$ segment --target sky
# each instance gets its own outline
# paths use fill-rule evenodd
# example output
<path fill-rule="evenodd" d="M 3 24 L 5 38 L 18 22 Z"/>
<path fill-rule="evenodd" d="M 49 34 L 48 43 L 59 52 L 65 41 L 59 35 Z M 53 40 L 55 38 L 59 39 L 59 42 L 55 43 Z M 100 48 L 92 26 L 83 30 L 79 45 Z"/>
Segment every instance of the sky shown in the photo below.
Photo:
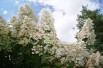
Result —
<path fill-rule="evenodd" d="M 103 12 L 103 0 L 0 0 L 0 15 L 7 21 L 9 21 L 12 16 L 17 15 L 19 7 L 26 3 L 29 4 L 32 9 L 37 17 L 39 17 L 39 13 L 41 9 L 46 7 L 47 8 L 50 10 L 55 21 L 54 24 L 56 30 L 57 36 L 60 40 L 64 42 L 68 42 L 71 43 L 76 42 L 75 36 L 78 31 L 77 26 L 76 28 L 77 21 L 76 21 L 78 13 L 79 15 L 81 10 L 82 10 L 82 5 L 87 6 L 88 6 L 88 9 L 93 10 L 98 9 L 102 10 L 100 11 Z"/>

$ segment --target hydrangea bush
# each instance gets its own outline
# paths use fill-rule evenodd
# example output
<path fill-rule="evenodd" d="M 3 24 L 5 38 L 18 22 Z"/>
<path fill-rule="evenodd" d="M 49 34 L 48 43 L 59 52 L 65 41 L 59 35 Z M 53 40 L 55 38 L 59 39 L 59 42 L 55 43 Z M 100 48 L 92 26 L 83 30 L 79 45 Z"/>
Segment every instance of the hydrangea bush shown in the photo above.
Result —
<path fill-rule="evenodd" d="M 2 55 L 1 59 L 0 57 L 1 67 L 3 68 L 7 67 L 14 68 L 20 67 L 21 68 L 58 68 L 72 68 L 76 67 L 89 68 L 99 67 L 99 65 L 100 53 L 98 52 L 94 53 L 89 51 L 86 47 L 88 45 L 92 46 L 96 40 L 95 41 L 95 36 L 96 36 L 93 29 L 93 24 L 91 19 L 87 19 L 81 30 L 77 33 L 77 43 L 70 44 L 68 43 L 62 43 L 56 36 L 56 31 L 54 27 L 54 20 L 50 12 L 45 8 L 42 9 L 39 16 L 39 19 L 37 19 L 32 10 L 28 5 L 25 5 L 20 7 L 19 12 L 17 16 L 13 16 L 9 22 L 10 23 L 3 23 L 3 19 L 0 19 L 0 55 Z M 1 60 L 2 59 L 4 60 Z"/>

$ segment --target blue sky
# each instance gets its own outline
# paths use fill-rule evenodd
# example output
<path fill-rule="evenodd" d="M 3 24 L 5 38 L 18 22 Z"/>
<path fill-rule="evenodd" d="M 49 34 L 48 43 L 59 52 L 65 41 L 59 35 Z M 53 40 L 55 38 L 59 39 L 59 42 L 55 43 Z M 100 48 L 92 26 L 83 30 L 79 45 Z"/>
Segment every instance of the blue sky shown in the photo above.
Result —
<path fill-rule="evenodd" d="M 25 3 L 29 4 L 32 9 L 35 13 L 35 14 L 37 17 L 39 13 L 42 8 L 47 7 L 49 9 L 50 9 L 54 19 L 55 19 L 55 27 L 57 34 L 58 38 L 62 40 L 63 41 L 69 42 L 73 42 L 76 41 L 74 37 L 75 37 L 76 33 L 78 30 L 76 28 L 76 23 L 77 25 L 76 19 L 78 14 L 80 14 L 80 10 L 82 9 L 82 5 L 88 5 L 88 8 L 92 10 L 99 8 L 101 11 L 102 13 L 103 11 L 103 0 L 0 0 L 0 14 L 3 18 L 7 20 L 7 21 L 10 20 L 11 17 L 17 14 L 19 7 Z M 72 29 L 75 28 L 75 30 Z"/>
<path fill-rule="evenodd" d="M 3 16 L 4 19 L 9 20 L 12 16 L 17 14 L 19 7 L 20 6 L 26 3 L 29 4 L 33 11 L 35 11 L 36 16 L 38 13 L 41 9 L 41 8 L 45 7 L 43 6 L 38 3 L 39 4 L 34 4 L 33 2 L 29 2 L 26 0 L 0 0 L 0 15 Z"/>
<path fill-rule="evenodd" d="M 38 16 L 38 12 L 40 12 L 40 11 L 43 7 L 47 7 L 52 8 L 52 7 L 48 5 L 48 6 L 41 5 L 41 4 L 37 2 L 38 3 L 30 2 L 27 0 L 0 0 L 0 15 L 3 16 L 4 19 L 9 20 L 12 16 L 17 14 L 19 6 L 21 6 L 21 5 L 26 3 L 29 4 L 33 11 L 35 12 L 36 16 Z M 94 2 L 98 2 L 100 4 L 101 10 L 103 7 L 103 0 L 91 0 Z M 65 1 L 66 0 L 64 0 L 64 1 Z"/>

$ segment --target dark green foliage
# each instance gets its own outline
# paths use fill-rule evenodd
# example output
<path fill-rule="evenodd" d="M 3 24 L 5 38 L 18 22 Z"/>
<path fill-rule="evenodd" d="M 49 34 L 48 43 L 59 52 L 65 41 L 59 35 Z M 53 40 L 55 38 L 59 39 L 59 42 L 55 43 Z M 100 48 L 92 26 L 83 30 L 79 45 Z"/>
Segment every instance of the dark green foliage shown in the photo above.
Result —
<path fill-rule="evenodd" d="M 25 46 L 25 47 L 21 45 L 17 45 L 19 44 L 13 46 L 16 46 L 14 47 L 13 47 L 12 52 L 8 52 L 3 50 L 1 51 L 0 52 L 0 67 L 3 68 L 42 68 L 40 67 L 41 65 L 41 56 L 40 56 L 37 54 L 31 54 L 31 49 L 30 51 L 31 47 L 31 44 L 28 44 L 28 46 Z"/>
<path fill-rule="evenodd" d="M 93 24 L 95 19 L 96 20 L 97 20 L 99 15 L 99 10 L 98 9 L 96 10 L 92 10 L 94 11 L 87 9 L 87 7 L 86 6 L 82 6 L 82 8 L 81 15 L 78 15 L 78 20 L 77 18 L 78 23 L 77 26 L 80 30 L 81 29 L 84 23 L 85 19 L 88 19 L 89 18 L 93 20 Z"/>

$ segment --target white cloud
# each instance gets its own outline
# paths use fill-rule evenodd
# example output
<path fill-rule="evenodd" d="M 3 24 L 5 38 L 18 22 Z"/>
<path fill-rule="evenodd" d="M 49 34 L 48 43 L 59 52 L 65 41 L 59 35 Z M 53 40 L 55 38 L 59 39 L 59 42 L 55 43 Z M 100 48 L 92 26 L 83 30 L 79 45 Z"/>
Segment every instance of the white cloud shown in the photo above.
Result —
<path fill-rule="evenodd" d="M 43 5 L 49 5 L 53 7 L 54 8 L 54 12 L 52 12 L 52 14 L 55 20 L 55 26 L 57 33 L 58 38 L 62 40 L 63 41 L 70 42 L 74 42 L 77 40 L 73 37 L 75 37 L 77 30 L 78 29 L 73 30 L 72 28 L 76 28 L 77 21 L 76 21 L 78 13 L 79 15 L 82 8 L 82 5 L 86 6 L 87 4 L 88 6 L 88 8 L 92 10 L 99 8 L 99 4 L 95 2 L 92 2 L 89 0 L 28 0 L 32 2 L 33 1 L 34 3 L 38 2 Z"/>
<path fill-rule="evenodd" d="M 14 2 L 16 6 L 20 6 L 21 5 L 21 1 L 19 0 L 14 0 Z"/>
<path fill-rule="evenodd" d="M 3 13 L 5 15 L 9 12 L 6 10 L 4 10 Z"/>
<path fill-rule="evenodd" d="M 19 5 L 19 1 L 15 1 L 15 4 L 18 5 Z"/>

